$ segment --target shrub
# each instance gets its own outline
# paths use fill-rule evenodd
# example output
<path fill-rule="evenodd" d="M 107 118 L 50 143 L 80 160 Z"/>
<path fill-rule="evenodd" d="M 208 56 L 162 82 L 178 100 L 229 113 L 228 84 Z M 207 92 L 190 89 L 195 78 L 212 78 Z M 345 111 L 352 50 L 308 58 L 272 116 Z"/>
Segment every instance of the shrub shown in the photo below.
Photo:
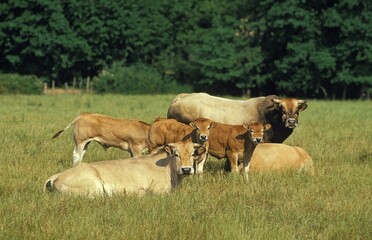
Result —
<path fill-rule="evenodd" d="M 43 83 L 41 80 L 34 76 L 29 75 L 9 74 L 0 74 L 0 94 L 41 94 L 43 91 Z"/>
<path fill-rule="evenodd" d="M 93 85 L 95 93 L 104 93 L 139 94 L 173 93 L 182 92 L 187 92 L 191 91 L 191 86 L 180 85 L 174 80 L 160 74 L 155 68 L 140 64 L 128 66 L 123 66 L 118 63 L 116 63 L 110 68 L 103 70 L 101 74 L 93 80 Z"/>

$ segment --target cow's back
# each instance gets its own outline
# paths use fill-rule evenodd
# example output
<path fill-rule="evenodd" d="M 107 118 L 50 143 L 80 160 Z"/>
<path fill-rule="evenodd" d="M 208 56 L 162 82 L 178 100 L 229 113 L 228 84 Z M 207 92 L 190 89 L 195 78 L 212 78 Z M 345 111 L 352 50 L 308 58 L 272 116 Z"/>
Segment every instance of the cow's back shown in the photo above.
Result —
<path fill-rule="evenodd" d="M 172 118 L 185 123 L 189 123 L 199 118 L 206 118 L 218 122 L 235 125 L 239 125 L 244 123 L 255 122 L 259 122 L 259 114 L 257 108 L 259 102 L 263 101 L 264 97 L 254 98 L 247 100 L 235 100 L 212 96 L 205 93 L 193 93 L 189 94 L 178 94 L 168 109 L 168 118 Z"/>
<path fill-rule="evenodd" d="M 296 169 L 302 171 L 307 171 L 311 174 L 313 174 L 312 164 L 312 160 L 310 156 L 302 148 L 289 146 L 284 144 L 266 143 L 258 144 L 253 153 L 252 158 L 249 164 L 249 172 L 261 172 L 282 171 L 292 169 Z"/>

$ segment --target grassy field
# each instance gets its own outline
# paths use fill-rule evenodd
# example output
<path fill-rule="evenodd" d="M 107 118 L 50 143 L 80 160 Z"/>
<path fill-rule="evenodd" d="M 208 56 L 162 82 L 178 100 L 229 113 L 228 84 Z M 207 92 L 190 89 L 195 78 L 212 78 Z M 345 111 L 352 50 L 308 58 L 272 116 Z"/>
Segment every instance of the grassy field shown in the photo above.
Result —
<path fill-rule="evenodd" d="M 139 119 L 150 123 L 155 117 L 166 116 L 166 112 L 173 95 L 120 96 L 113 95 L 19 96 L 0 96 L 0 200 L 0 239 L 204 239 L 372 239 L 372 102 L 350 101 L 323 101 L 309 100 L 309 108 L 300 114 L 300 125 L 285 143 L 300 146 L 307 150 L 314 159 L 315 175 L 311 177 L 291 172 L 281 175 L 251 175 L 248 182 L 242 177 L 222 172 L 224 161 L 210 158 L 207 163 L 203 177 L 193 176 L 185 179 L 179 188 L 169 194 L 161 195 L 103 197 L 94 199 L 59 195 L 42 192 L 44 182 L 51 175 L 71 167 L 72 161 L 73 140 L 70 131 L 66 132 L 57 139 L 51 140 L 53 134 L 70 123 L 72 119 L 82 112 L 96 112 L 122 118 Z M 85 162 L 124 158 L 130 156 L 125 152 L 115 149 L 103 150 L 98 144 L 92 143 L 84 158 Z"/>

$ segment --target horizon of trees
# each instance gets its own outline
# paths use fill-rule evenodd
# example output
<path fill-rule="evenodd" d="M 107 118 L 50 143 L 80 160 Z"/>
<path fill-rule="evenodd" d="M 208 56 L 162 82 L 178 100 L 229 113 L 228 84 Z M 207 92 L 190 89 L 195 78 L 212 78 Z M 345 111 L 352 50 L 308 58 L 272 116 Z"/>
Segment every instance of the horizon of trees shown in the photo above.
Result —
<path fill-rule="evenodd" d="M 58 85 L 72 82 L 74 78 L 82 79 L 88 77 L 99 79 L 103 72 L 113 72 L 120 66 L 134 75 L 138 69 L 143 69 L 165 82 L 175 81 L 179 84 L 192 86 L 194 91 L 204 91 L 216 94 L 240 95 L 244 94 L 253 96 L 275 94 L 308 97 L 331 98 L 358 98 L 362 92 L 372 88 L 372 3 L 360 0 L 336 0 L 332 1 L 298 0 L 232 0 L 228 1 L 198 0 L 183 1 L 179 0 L 161 0 L 157 1 L 137 0 L 92 0 L 88 1 L 70 0 L 59 1 L 51 0 L 11 0 L 0 2 L 0 73 L 17 73 L 27 75 L 34 75 L 49 83 L 55 79 Z M 115 78 L 104 83 L 120 85 L 116 83 L 124 80 Z M 147 82 L 151 78 L 145 76 Z"/>

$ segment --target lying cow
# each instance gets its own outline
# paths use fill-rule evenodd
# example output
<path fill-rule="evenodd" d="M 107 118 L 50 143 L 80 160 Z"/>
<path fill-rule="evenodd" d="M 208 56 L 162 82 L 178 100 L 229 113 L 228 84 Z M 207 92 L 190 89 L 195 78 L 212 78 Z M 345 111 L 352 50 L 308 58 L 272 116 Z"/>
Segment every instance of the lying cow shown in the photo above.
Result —
<path fill-rule="evenodd" d="M 219 159 L 227 157 L 229 161 L 231 171 L 238 172 L 248 172 L 248 164 L 251 158 L 253 152 L 257 144 L 263 141 L 264 136 L 264 132 L 271 128 L 270 124 L 265 124 L 255 123 L 239 125 L 230 125 L 219 123 L 217 123 L 214 129 L 211 130 L 209 136 L 209 148 L 208 153 L 213 156 Z"/>
<path fill-rule="evenodd" d="M 70 127 L 73 126 L 73 135 L 75 143 L 75 148 L 73 152 L 73 163 L 74 167 L 77 163 L 81 162 L 89 144 L 92 140 L 96 141 L 105 148 L 111 147 L 115 147 L 129 152 L 132 157 L 140 156 L 142 152 L 147 150 L 148 146 L 148 132 L 150 125 L 144 122 L 136 120 L 130 120 L 113 118 L 108 116 L 97 114 L 81 114 L 76 118 L 66 127 L 55 134 L 52 138 L 53 140 Z"/>
<path fill-rule="evenodd" d="M 142 194 L 146 192 L 159 193 L 168 192 L 173 188 L 179 185 L 184 175 L 190 175 L 194 173 L 193 164 L 194 155 L 201 155 L 206 151 L 205 148 L 193 143 L 189 141 L 173 143 L 167 145 L 157 153 L 139 157 L 120 160 L 103 161 L 90 163 L 81 163 L 70 169 L 52 176 L 44 183 L 44 190 L 55 191 L 62 194 L 87 195 L 91 196 L 100 195 L 110 195 L 120 193 L 129 193 Z"/>
<path fill-rule="evenodd" d="M 210 120 L 201 118 L 194 121 L 187 125 L 173 119 L 157 118 L 151 126 L 149 132 L 149 148 L 150 152 L 155 151 L 158 147 L 169 143 L 181 141 L 189 140 L 195 143 L 198 143 L 202 146 L 208 151 L 209 146 L 208 139 L 210 129 L 215 127 L 217 123 L 215 123 Z M 203 172 L 203 167 L 208 155 L 206 151 L 206 153 L 201 155 L 194 159 L 195 168 L 197 173 L 199 174 Z"/>
<path fill-rule="evenodd" d="M 248 168 L 249 173 L 253 172 L 263 172 L 282 171 L 292 169 L 297 170 L 308 173 L 313 176 L 314 172 L 313 165 L 313 160 L 305 150 L 299 147 L 294 147 L 283 144 L 263 143 L 258 145 L 254 151 L 250 162 Z"/>
<path fill-rule="evenodd" d="M 183 93 L 176 96 L 168 110 L 168 118 L 172 118 L 185 123 L 191 122 L 198 118 L 207 118 L 217 122 L 234 125 L 241 125 L 245 123 L 252 122 L 269 123 L 272 127 L 265 135 L 265 142 L 281 143 L 291 135 L 294 129 L 298 124 L 298 120 L 299 112 L 305 110 L 307 107 L 306 101 L 293 98 L 279 98 L 278 96 L 272 95 L 265 97 L 259 97 L 246 100 L 233 100 L 212 96 L 205 93 L 193 93 L 189 94 Z"/>

